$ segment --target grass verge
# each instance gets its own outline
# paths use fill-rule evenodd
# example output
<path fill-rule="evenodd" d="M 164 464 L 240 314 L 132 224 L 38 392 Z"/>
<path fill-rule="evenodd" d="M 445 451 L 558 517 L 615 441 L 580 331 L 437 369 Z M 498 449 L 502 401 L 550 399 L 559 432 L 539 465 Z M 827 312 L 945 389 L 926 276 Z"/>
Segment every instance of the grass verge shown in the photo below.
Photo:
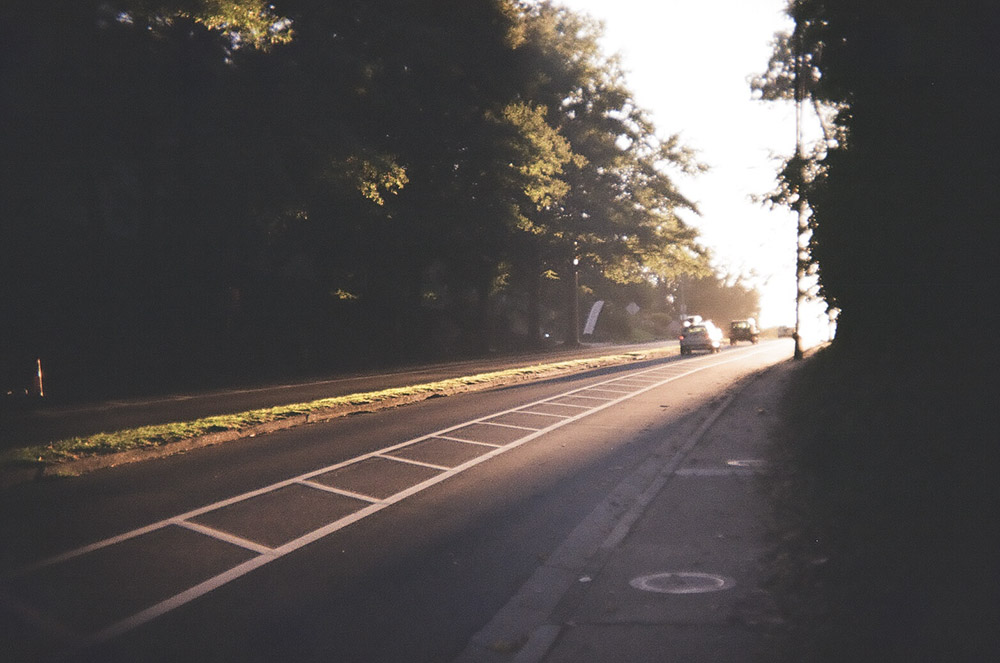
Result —
<path fill-rule="evenodd" d="M 666 349 L 629 353 L 527 366 L 454 378 L 404 387 L 365 392 L 231 414 L 206 417 L 191 421 L 168 423 L 74 437 L 0 452 L 0 470 L 16 468 L 43 469 L 85 459 L 146 450 L 161 450 L 177 443 L 211 436 L 231 432 L 226 440 L 265 431 L 264 426 L 281 422 L 327 419 L 352 413 L 396 406 L 429 398 L 496 387 L 536 379 L 675 354 L 677 349 Z"/>

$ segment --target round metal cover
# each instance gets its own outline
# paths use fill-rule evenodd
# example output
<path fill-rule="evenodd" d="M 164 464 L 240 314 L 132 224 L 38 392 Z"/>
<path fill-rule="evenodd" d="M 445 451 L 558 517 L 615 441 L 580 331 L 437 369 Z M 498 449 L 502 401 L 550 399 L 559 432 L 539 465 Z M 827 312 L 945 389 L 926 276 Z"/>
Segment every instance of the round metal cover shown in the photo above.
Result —
<path fill-rule="evenodd" d="M 635 578 L 629 583 L 632 587 L 644 591 L 674 594 L 689 594 L 713 592 L 729 588 L 733 585 L 732 581 L 721 576 L 711 574 L 695 572 L 663 572 Z"/>

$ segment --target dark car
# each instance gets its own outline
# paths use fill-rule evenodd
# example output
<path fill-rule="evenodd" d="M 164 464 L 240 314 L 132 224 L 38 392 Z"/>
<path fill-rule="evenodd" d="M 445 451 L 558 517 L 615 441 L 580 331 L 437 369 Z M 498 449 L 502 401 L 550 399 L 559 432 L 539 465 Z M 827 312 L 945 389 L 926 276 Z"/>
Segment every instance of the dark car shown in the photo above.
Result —
<path fill-rule="evenodd" d="M 754 344 L 758 343 L 759 339 L 759 333 L 754 320 L 737 320 L 731 322 L 729 336 L 731 345 L 735 345 L 739 341 L 748 341 Z"/>

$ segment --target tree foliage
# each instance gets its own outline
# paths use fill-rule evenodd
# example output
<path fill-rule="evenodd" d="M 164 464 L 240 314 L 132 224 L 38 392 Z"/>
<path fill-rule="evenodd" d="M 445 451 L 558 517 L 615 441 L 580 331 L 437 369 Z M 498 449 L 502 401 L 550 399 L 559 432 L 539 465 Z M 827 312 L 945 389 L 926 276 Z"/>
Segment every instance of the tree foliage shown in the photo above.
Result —
<path fill-rule="evenodd" d="M 555 5 L 494 0 L 419 2 L 408 0 L 78 0 L 14 0 L 4 4 L 0 26 L 0 133 L 4 186 L 0 192 L 0 275 L 7 286 L 1 299 L 3 363 L 42 356 L 70 383 L 141 387 L 174 376 L 188 381 L 221 373 L 297 370 L 495 348 L 513 333 L 537 337 L 542 319 L 567 306 L 568 294 L 551 289 L 553 277 L 564 285 L 575 257 L 587 288 L 605 281 L 648 282 L 707 269 L 695 235 L 673 212 L 692 205 L 677 191 L 668 174 L 701 168 L 675 137 L 661 141 L 647 115 L 637 107 L 614 60 L 600 54 L 597 24 Z"/>
<path fill-rule="evenodd" d="M 950 5 L 892 2 L 875 5 L 853 0 L 795 0 L 788 5 L 796 27 L 791 35 L 778 35 L 767 71 L 752 82 L 762 99 L 804 99 L 824 120 L 824 142 L 784 163 L 773 202 L 792 204 L 804 196 L 812 212 L 810 251 L 822 266 L 821 285 L 828 302 L 842 310 L 839 335 L 848 340 L 863 328 L 866 341 L 877 330 L 877 346 L 888 352 L 899 339 L 932 338 L 940 327 L 926 322 L 959 307 L 975 293 L 987 296 L 997 277 L 983 270 L 982 227 L 993 214 L 992 157 L 984 147 L 996 140 L 996 123 L 988 119 L 999 90 L 987 64 L 997 49 L 990 37 L 998 22 L 998 11 L 987 3 L 973 1 Z"/>
<path fill-rule="evenodd" d="M 760 297 L 758 292 L 739 277 L 712 276 L 695 279 L 686 279 L 678 292 L 678 298 L 682 298 L 688 313 L 700 315 L 705 319 L 712 320 L 718 326 L 728 333 L 728 326 L 731 321 L 760 317 Z"/>

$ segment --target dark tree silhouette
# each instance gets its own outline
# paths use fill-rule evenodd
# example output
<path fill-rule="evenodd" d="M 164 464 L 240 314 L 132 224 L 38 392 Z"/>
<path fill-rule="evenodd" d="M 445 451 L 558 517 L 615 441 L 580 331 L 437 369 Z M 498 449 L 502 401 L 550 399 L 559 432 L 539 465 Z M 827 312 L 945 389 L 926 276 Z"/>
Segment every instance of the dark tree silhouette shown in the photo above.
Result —
<path fill-rule="evenodd" d="M 526 313 L 528 336 L 538 333 L 542 311 L 567 305 L 544 300 L 544 275 L 564 277 L 578 246 L 585 280 L 632 280 L 700 269 L 705 260 L 672 209 L 687 205 L 659 164 L 697 169 L 677 140 L 659 141 L 611 61 L 598 54 L 595 33 L 576 33 L 583 20 L 568 11 L 498 0 L 342 0 L 79 0 L 10 0 L 0 10 L 0 141 L 4 185 L 0 191 L 1 375 L 6 389 L 40 356 L 48 366 L 52 396 L 78 390 L 142 391 L 228 379 L 486 351 L 508 346 Z"/>

